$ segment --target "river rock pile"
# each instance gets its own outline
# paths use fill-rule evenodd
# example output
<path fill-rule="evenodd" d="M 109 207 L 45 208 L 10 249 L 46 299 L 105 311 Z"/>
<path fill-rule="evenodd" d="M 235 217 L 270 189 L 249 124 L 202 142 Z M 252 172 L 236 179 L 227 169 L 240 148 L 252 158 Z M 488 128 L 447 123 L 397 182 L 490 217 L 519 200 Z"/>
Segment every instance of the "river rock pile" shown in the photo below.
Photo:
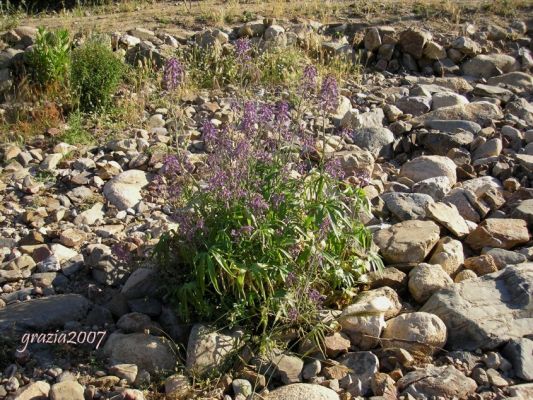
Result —
<path fill-rule="evenodd" d="M 325 150 L 339 161 L 348 178 L 365 169 L 372 177 L 364 189 L 372 204 L 372 213 L 360 216 L 370 228 L 387 268 L 365 276 L 366 290 L 345 310 L 324 310 L 324 320 L 337 320 L 340 330 L 325 338 L 325 357 L 308 343 L 300 344 L 307 357 L 275 352 L 263 357 L 249 357 L 247 366 L 221 378 L 207 398 L 248 399 L 259 393 L 267 400 L 300 399 L 457 399 L 533 398 L 533 263 L 533 244 L 530 238 L 533 221 L 533 85 L 530 52 L 533 42 L 527 24 L 515 21 L 508 29 L 491 26 L 479 31 L 468 25 L 463 36 L 452 38 L 415 29 L 397 30 L 392 27 L 358 27 L 347 24 L 323 26 L 310 22 L 281 26 L 270 20 L 260 20 L 231 29 L 210 29 L 181 38 L 140 28 L 112 35 L 112 46 L 132 62 L 146 57 L 161 65 L 166 50 L 193 43 L 221 48 L 246 35 L 267 48 L 295 45 L 353 57 L 362 54 L 376 70 L 365 72 L 362 82 L 343 89 L 339 108 L 327 123 L 353 132 L 348 136 L 328 135 Z M 167 109 L 149 109 L 143 126 L 129 128 L 124 138 L 86 149 L 61 142 L 49 149 L 43 136 L 23 145 L 8 144 L 3 147 L 0 186 L 0 335 L 14 340 L 0 348 L 7 365 L 0 373 L 0 399 L 144 399 L 142 390 L 162 370 L 172 370 L 179 360 L 173 342 L 186 348 L 185 368 L 199 372 L 216 369 L 241 342 L 240 331 L 214 331 L 206 324 L 184 325 L 157 293 L 157 270 L 144 255 L 162 233 L 175 226 L 164 204 L 146 192 L 175 136 L 176 122 Z M 102 351 L 105 362 L 94 371 L 63 353 L 55 354 L 45 344 L 28 346 L 23 352 L 14 351 L 24 333 L 56 331 L 107 331 Z M 185 133 L 191 140 L 190 157 L 200 163 L 203 150 L 199 120 L 223 120 L 231 105 L 225 95 L 200 93 L 185 104 Z M 22 27 L 4 34 L 5 47 L 0 54 L 0 89 L 8 99 L 13 75 L 36 34 L 34 28 Z M 164 389 L 169 398 L 192 398 L 192 383 L 182 374 L 165 377 Z M 123 255 L 111 250 L 119 243 L 128 243 Z M 127 261 L 128 254 L 137 254 L 138 266 Z M 498 52 L 504 46 L 512 52 Z"/>

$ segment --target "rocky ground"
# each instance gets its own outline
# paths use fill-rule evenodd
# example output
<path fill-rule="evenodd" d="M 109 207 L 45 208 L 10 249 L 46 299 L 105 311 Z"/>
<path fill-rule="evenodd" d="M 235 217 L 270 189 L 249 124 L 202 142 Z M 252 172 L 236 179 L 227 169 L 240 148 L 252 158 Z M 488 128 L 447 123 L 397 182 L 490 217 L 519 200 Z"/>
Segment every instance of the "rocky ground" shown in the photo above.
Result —
<path fill-rule="evenodd" d="M 533 399 L 533 249 L 529 231 L 533 226 L 533 131 L 532 20 L 509 21 L 506 26 L 464 24 L 461 35 L 384 26 L 366 27 L 348 23 L 323 25 L 310 21 L 296 23 L 266 19 L 226 29 L 206 29 L 186 37 L 158 34 L 141 27 L 112 35 L 112 46 L 134 60 L 150 58 L 161 65 L 168 49 L 197 43 L 201 46 L 230 46 L 237 37 L 250 36 L 269 47 L 318 45 L 328 54 L 351 58 L 361 54 L 367 67 L 359 82 L 350 82 L 343 88 L 339 108 L 327 121 L 331 128 L 324 151 L 339 159 L 348 177 L 364 169 L 372 175 L 364 189 L 372 204 L 372 215 L 363 215 L 387 267 L 380 273 L 367 274 L 358 300 L 344 309 L 329 311 L 328 318 L 338 321 L 339 331 L 325 338 L 326 355 L 273 354 L 265 360 L 256 359 L 215 381 L 191 382 L 188 371 L 217 370 L 238 339 L 238 332 L 212 331 L 206 324 L 183 325 L 158 293 L 157 268 L 147 255 L 162 233 L 175 226 L 164 205 L 149 189 L 165 154 L 157 150 L 175 142 L 176 121 L 167 109 L 146 106 L 143 123 L 128 128 L 125 137 L 87 148 L 64 143 L 49 145 L 54 129 L 21 144 L 10 142 L 3 146 L 0 188 L 0 367 L 0 399 L 117 399 L 170 398 L 245 399 L 249 398 L 326 400 L 363 398 L 382 399 Z M 192 155 L 203 153 L 202 135 L 198 132 L 200 116 L 220 121 L 227 117 L 228 103 L 224 90 L 191 95 L 185 107 L 185 129 L 193 140 L 190 147 Z M 9 93 L 18 64 L 35 37 L 36 29 L 24 26 L 5 32 L 0 60 L 0 90 Z M 79 344 L 61 342 L 24 344 L 25 333 L 74 332 Z M 106 332 L 100 350 L 77 332 Z M 348 137 L 338 136 L 336 128 L 353 130 Z M 13 107 L 9 101 L 1 106 L 6 116 Z"/>

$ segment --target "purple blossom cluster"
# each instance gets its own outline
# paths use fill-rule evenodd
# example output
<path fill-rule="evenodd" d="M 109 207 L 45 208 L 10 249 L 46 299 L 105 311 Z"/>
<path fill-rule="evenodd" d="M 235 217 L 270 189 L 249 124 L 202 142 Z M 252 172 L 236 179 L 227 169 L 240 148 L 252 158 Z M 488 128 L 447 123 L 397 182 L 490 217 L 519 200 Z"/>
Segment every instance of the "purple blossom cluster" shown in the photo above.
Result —
<path fill-rule="evenodd" d="M 337 109 L 339 102 L 339 90 L 337 81 L 333 75 L 328 75 L 323 79 L 319 96 L 319 101 L 321 106 L 325 111 L 329 112 L 333 112 Z"/>
<path fill-rule="evenodd" d="M 310 98 L 315 92 L 317 88 L 318 80 L 318 72 L 315 66 L 311 64 L 305 67 L 303 73 L 302 79 L 299 90 L 302 97 L 306 98 Z"/>
<path fill-rule="evenodd" d="M 174 90 L 182 84 L 185 74 L 185 70 L 182 64 L 175 58 L 171 58 L 164 64 L 163 75 L 163 79 L 162 83 L 165 90 Z"/>
<path fill-rule="evenodd" d="M 235 53 L 238 60 L 242 62 L 246 62 L 251 60 L 251 54 L 250 54 L 252 49 L 250 39 L 246 38 L 239 38 L 241 39 L 237 39 L 234 43 L 235 49 Z"/>

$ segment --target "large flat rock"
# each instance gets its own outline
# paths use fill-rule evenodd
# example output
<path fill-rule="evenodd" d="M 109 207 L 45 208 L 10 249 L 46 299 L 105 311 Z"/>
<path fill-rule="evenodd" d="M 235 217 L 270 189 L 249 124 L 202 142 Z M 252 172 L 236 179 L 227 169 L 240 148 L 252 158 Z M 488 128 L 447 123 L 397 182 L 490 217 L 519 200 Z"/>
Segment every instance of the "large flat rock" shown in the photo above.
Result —
<path fill-rule="evenodd" d="M 80 320 L 86 316 L 90 306 L 90 302 L 83 296 L 76 294 L 62 294 L 39 299 L 35 299 L 10 305 L 0 310 L 0 333 L 4 334 L 25 332 L 26 331 L 37 331 L 41 332 L 52 329 L 62 328 L 66 322 Z"/>
<path fill-rule="evenodd" d="M 507 267 L 497 272 L 475 279 L 467 280 L 433 294 L 420 311 L 436 314 L 444 321 L 448 331 L 447 347 L 454 350 L 494 349 L 508 340 L 528 336 L 533 333 L 533 263 L 525 263 Z"/>

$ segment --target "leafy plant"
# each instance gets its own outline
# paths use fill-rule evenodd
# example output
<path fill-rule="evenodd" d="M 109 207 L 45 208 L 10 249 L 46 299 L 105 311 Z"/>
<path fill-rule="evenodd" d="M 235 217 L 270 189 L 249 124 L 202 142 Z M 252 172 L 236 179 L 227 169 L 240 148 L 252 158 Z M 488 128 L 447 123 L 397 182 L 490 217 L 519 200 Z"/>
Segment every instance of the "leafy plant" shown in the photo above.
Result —
<path fill-rule="evenodd" d="M 72 56 L 71 81 L 73 93 L 78 100 L 80 110 L 84 111 L 105 110 L 111 103 L 112 96 L 116 91 L 123 77 L 125 67 L 122 61 L 117 58 L 110 48 L 102 42 L 96 39 L 92 39 L 73 51 Z"/>
<path fill-rule="evenodd" d="M 183 153 L 167 158 L 155 191 L 174 207 L 179 228 L 163 235 L 155 250 L 169 300 L 174 301 L 185 321 L 195 317 L 210 319 L 224 318 L 234 324 L 247 327 L 251 331 L 266 334 L 272 324 L 281 322 L 284 327 L 297 327 L 304 332 L 314 332 L 314 327 L 319 323 L 318 312 L 324 304 L 332 305 L 356 284 L 361 273 L 381 267 L 381 262 L 371 248 L 371 235 L 357 219 L 358 211 L 368 207 L 363 190 L 342 180 L 342 172 L 336 162 L 317 155 L 316 138 L 308 132 L 298 129 L 299 123 L 291 119 L 289 105 L 283 101 L 272 104 L 248 101 L 241 105 L 234 104 L 234 112 L 241 116 L 240 122 L 217 129 L 208 121 L 203 124 L 203 139 L 210 152 L 205 167 L 198 170 Z M 338 92 L 335 79 L 330 76 L 324 78 L 317 105 L 329 112 L 337 108 Z"/>
<path fill-rule="evenodd" d="M 31 52 L 28 53 L 28 62 L 32 76 L 35 82 L 43 86 L 49 84 L 63 82 L 67 76 L 70 64 L 70 40 L 68 31 L 64 29 L 60 29 L 56 31 L 48 31 L 43 28 L 39 28 L 35 43 Z"/>
<path fill-rule="evenodd" d="M 92 134 L 84 128 L 83 121 L 83 115 L 80 111 L 75 111 L 69 115 L 68 122 L 68 127 L 63 134 L 59 136 L 58 140 L 74 145 L 79 144 L 83 144 L 88 145 L 94 143 L 94 139 Z"/>

